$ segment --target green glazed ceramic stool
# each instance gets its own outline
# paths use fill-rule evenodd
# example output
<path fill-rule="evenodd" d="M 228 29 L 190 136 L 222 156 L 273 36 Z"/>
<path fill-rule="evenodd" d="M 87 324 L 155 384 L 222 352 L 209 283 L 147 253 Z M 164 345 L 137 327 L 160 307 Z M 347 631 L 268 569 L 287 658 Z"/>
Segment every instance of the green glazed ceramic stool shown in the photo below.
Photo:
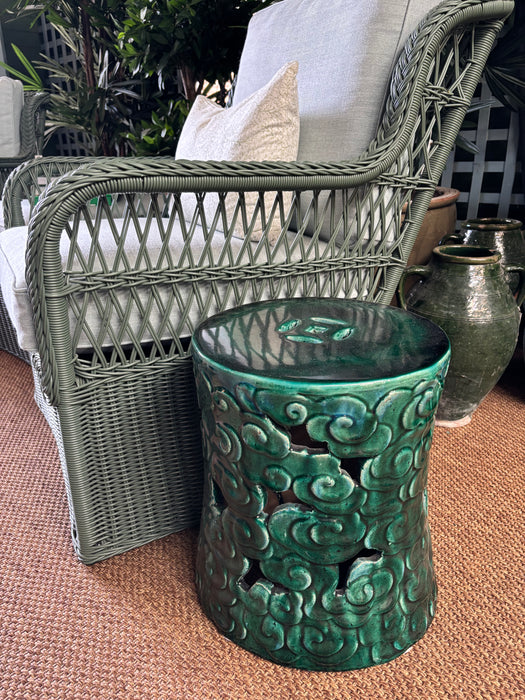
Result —
<path fill-rule="evenodd" d="M 312 670 L 348 670 L 386 662 L 401 654 L 424 634 L 433 617 L 436 593 L 426 502 L 427 465 L 435 412 L 449 360 L 449 343 L 444 333 L 434 323 L 397 308 L 355 301 L 310 298 L 256 303 L 214 316 L 199 327 L 192 342 L 203 429 L 206 484 L 197 559 L 197 586 L 203 609 L 223 634 L 247 650 L 279 663 Z"/>

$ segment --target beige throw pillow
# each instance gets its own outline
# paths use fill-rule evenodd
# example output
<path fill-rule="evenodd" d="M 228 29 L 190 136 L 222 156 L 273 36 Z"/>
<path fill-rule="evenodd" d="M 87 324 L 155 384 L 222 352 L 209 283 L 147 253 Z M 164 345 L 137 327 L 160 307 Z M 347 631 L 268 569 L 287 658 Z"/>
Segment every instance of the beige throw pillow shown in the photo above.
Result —
<path fill-rule="evenodd" d="M 176 159 L 228 161 L 291 161 L 297 158 L 299 138 L 299 123 L 297 81 L 298 63 L 294 61 L 284 65 L 267 84 L 235 106 L 226 110 L 203 96 L 198 96 L 186 120 L 180 136 L 176 152 Z M 264 195 L 264 217 L 260 207 L 256 210 L 259 195 L 254 192 L 245 194 L 248 225 L 255 216 L 251 240 L 259 240 L 267 226 L 275 198 L 275 192 Z M 210 225 L 217 209 L 219 198 L 215 193 L 208 193 L 204 200 L 206 223 Z M 238 199 L 237 194 L 228 194 L 225 203 L 228 227 L 230 231 Z M 280 214 L 277 208 L 267 233 L 271 244 L 275 242 L 281 231 Z M 186 194 L 181 198 L 187 218 L 192 218 L 196 201 L 195 195 Z M 235 236 L 244 237 L 240 211 L 238 211 L 234 231 Z M 291 194 L 284 193 L 284 214 L 289 210 Z M 220 219 L 217 228 L 223 229 Z"/>

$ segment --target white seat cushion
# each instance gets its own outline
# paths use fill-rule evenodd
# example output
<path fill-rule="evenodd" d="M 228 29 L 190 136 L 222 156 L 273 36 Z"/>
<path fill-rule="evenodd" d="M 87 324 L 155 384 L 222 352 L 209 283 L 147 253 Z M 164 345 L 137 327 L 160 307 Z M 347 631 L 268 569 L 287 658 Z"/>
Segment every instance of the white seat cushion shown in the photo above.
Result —
<path fill-rule="evenodd" d="M 312 0 L 282 0 L 254 14 L 250 22 L 240 62 L 232 104 L 237 105 L 266 83 L 284 62 L 298 61 L 300 67 L 298 77 L 300 128 L 298 159 L 318 161 L 354 159 L 366 149 L 377 130 L 392 68 L 409 35 L 429 10 L 438 4 L 436 0 Z"/>
<path fill-rule="evenodd" d="M 25 257 L 28 231 L 28 227 L 17 227 L 0 232 L 0 284 L 5 304 L 16 331 L 20 347 L 30 352 L 37 352 L 31 306 L 27 290 Z M 216 230 L 210 246 L 200 227 L 196 227 L 190 246 L 184 241 L 188 239 L 181 230 L 179 222 L 175 220 L 170 240 L 171 268 L 178 262 L 178 268 L 223 266 L 228 265 L 235 269 L 244 262 L 262 263 L 266 259 L 267 249 L 264 243 L 250 242 L 249 246 L 240 239 L 232 238 L 226 247 L 224 235 Z M 99 242 L 106 269 L 133 269 L 138 257 L 144 255 L 144 249 L 134 230 L 128 230 L 125 251 L 127 264 L 123 262 L 121 253 L 116 264 L 117 244 L 109 226 L 102 223 Z M 105 305 L 100 306 L 101 294 L 90 296 L 86 317 L 89 328 L 103 347 L 113 345 L 111 332 L 119 335 L 121 321 L 113 306 L 109 317 Z M 179 308 L 189 308 L 188 317 L 183 317 L 175 304 L 169 320 L 180 336 L 189 336 L 199 319 L 199 302 L 204 297 L 206 281 L 199 283 L 200 300 L 196 299 L 191 284 L 178 284 L 175 293 L 179 298 Z M 152 301 L 151 288 L 132 288 L 137 293 L 128 322 L 133 333 L 139 334 L 144 343 L 153 338 L 143 329 L 145 310 Z M 157 222 L 151 222 L 146 253 L 153 267 L 159 260 L 159 255 L 169 265 Z M 287 256 L 284 246 L 273 248 L 271 253 L 273 262 L 300 261 L 304 256 L 295 233 L 289 232 L 288 242 L 292 252 Z M 174 292 L 168 284 L 156 288 L 163 308 L 168 308 L 173 301 Z M 83 254 L 87 259 L 91 239 L 86 227 L 81 225 L 78 242 Z M 162 328 L 162 311 L 154 305 L 148 320 L 153 328 Z M 75 341 L 77 349 L 88 349 L 93 344 L 83 332 Z M 131 293 L 129 289 L 123 288 L 117 292 L 119 303 L 124 310 Z M 259 294 L 261 285 L 255 284 L 243 299 L 243 304 L 255 300 L 254 290 Z M 68 256 L 67 238 L 64 233 L 61 254 L 64 267 Z M 216 287 L 226 300 L 227 287 L 225 283 L 214 281 Z M 129 342 L 129 334 L 125 330 L 120 342 Z M 115 228 L 122 231 L 122 221 L 115 220 Z M 71 312 L 71 330 L 75 328 L 75 315 Z M 218 310 L 212 305 L 207 310 L 208 316 Z M 159 331 L 163 338 L 173 335 L 165 330 Z M 92 269 L 101 270 L 101 264 L 95 262 Z M 239 305 L 232 297 L 231 306 Z M 139 219 L 139 226 L 143 226 L 144 220 Z M 74 261 L 73 269 L 80 268 Z"/>
<path fill-rule="evenodd" d="M 271 76 L 268 82 L 229 109 L 225 109 L 203 96 L 198 96 L 186 120 L 179 139 L 176 152 L 176 159 L 224 161 L 259 161 L 272 160 L 291 161 L 297 159 L 299 134 L 299 121 L 297 83 L 298 63 L 293 61 L 282 66 Z M 264 213 L 256 208 L 258 193 L 247 193 L 245 197 L 248 221 L 255 220 L 250 239 L 259 240 L 265 232 L 271 243 L 275 242 L 281 232 L 279 210 L 267 226 L 276 193 L 264 196 Z M 208 223 L 213 219 L 219 200 L 217 195 L 207 195 L 205 202 L 205 213 Z M 225 208 L 229 228 L 234 217 L 238 196 L 233 194 L 226 197 Z M 234 227 L 234 235 L 243 237 L 243 228 L 239 212 Z M 283 206 L 285 216 L 291 201 L 291 195 L 285 195 Z M 194 212 L 194 196 L 183 194 L 183 202 L 188 198 L 193 199 L 187 211 Z"/>
<path fill-rule="evenodd" d="M 9 158 L 18 156 L 21 148 L 20 129 L 21 116 L 24 102 L 23 91 L 23 85 L 21 81 L 2 76 L 0 79 L 0 157 Z"/>

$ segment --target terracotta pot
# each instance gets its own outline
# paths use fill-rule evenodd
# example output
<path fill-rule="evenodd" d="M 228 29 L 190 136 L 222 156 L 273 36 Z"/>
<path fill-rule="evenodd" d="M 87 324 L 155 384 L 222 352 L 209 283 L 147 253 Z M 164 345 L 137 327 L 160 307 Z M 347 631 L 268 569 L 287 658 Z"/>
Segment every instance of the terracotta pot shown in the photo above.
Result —
<path fill-rule="evenodd" d="M 437 423 L 452 425 L 466 425 L 479 404 L 499 380 L 512 357 L 517 344 L 520 321 L 519 305 L 523 300 L 525 288 L 525 268 L 518 266 L 502 266 L 500 252 L 477 246 L 459 245 L 445 245 L 434 248 L 429 265 L 409 267 L 403 274 L 399 288 L 400 306 L 429 319 L 441 327 L 449 337 L 451 348 L 451 361 L 437 413 Z M 512 294 L 504 272 L 517 271 L 520 279 L 516 300 Z M 412 274 L 422 278 L 405 294 L 405 280 Z"/>
<path fill-rule="evenodd" d="M 438 245 L 442 238 L 453 233 L 455 229 L 457 214 L 456 202 L 460 194 L 459 190 L 451 188 L 437 187 L 435 195 L 431 201 L 409 258 L 407 265 L 422 265 L 427 264 L 431 257 L 433 249 Z"/>
<path fill-rule="evenodd" d="M 407 263 L 407 267 L 417 265 L 425 265 L 429 262 L 433 250 L 443 239 L 454 235 L 457 217 L 457 210 L 456 203 L 461 191 L 452 188 L 436 187 L 435 194 L 432 198 Z M 404 281 L 405 295 L 410 289 L 416 280 L 411 278 Z M 400 306 L 398 291 L 390 303 L 394 306 Z M 405 204 L 403 208 L 403 218 L 407 208 Z"/>

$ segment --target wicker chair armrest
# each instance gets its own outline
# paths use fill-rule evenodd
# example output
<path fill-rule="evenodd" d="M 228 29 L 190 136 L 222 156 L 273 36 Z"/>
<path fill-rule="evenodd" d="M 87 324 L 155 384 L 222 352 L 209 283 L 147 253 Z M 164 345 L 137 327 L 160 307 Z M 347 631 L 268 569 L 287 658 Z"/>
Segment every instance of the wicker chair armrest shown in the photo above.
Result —
<path fill-rule="evenodd" d="M 133 192 L 237 192 L 317 190 L 352 188 L 374 181 L 397 181 L 396 176 L 388 173 L 387 162 L 375 157 L 375 168 L 371 163 L 371 158 L 366 160 L 322 162 L 276 161 L 218 161 L 176 160 L 170 157 L 128 157 L 124 158 L 99 157 L 90 159 L 79 159 L 74 163 L 68 163 L 65 172 L 63 166 L 66 162 L 51 163 L 56 174 L 40 192 L 47 207 L 56 198 L 64 198 L 63 222 L 78 208 L 77 200 L 70 198 L 69 205 L 64 191 L 79 193 L 81 201 L 106 194 Z M 38 172 L 47 159 L 39 159 L 33 172 Z"/>
<path fill-rule="evenodd" d="M 113 229 L 117 238 L 124 239 L 128 233 L 121 226 L 120 212 L 113 215 L 113 210 L 124 199 L 129 223 L 139 217 L 138 210 L 145 202 L 146 216 L 160 217 L 159 209 L 152 203 L 158 194 L 162 199 L 162 208 L 168 206 L 168 219 L 178 207 L 178 215 L 189 222 L 199 216 L 198 205 L 189 212 L 182 204 L 181 193 L 198 193 L 197 200 L 206 193 L 233 193 L 241 199 L 243 192 L 293 192 L 308 191 L 308 197 L 321 190 L 346 189 L 366 183 L 381 182 L 381 176 L 373 180 L 371 171 L 357 164 L 344 163 L 320 164 L 270 162 L 216 162 L 176 161 L 171 158 L 98 158 L 77 165 L 75 169 L 58 177 L 46 188 L 34 209 L 29 225 L 26 274 L 46 392 L 55 401 L 57 396 L 52 367 L 56 365 L 55 357 L 60 354 L 59 365 L 75 351 L 65 336 L 59 343 L 56 339 L 56 325 L 50 330 L 50 316 L 56 317 L 57 306 L 65 305 L 60 313 L 67 314 L 63 292 L 75 285 L 75 275 L 64 272 L 60 252 L 60 244 L 64 229 L 69 231 L 74 242 L 79 221 L 87 222 L 95 251 L 102 219 Z M 149 269 L 146 259 L 140 270 L 135 265 L 132 271 L 112 272 L 109 278 L 96 282 L 97 293 L 102 292 L 103 286 L 128 285 L 130 275 L 140 279 L 141 288 L 151 285 L 153 291 L 163 275 L 198 288 L 198 277 L 205 284 L 215 276 L 242 277 L 248 278 L 263 274 L 294 275 L 294 265 L 306 265 L 304 258 L 289 264 L 283 261 L 274 269 L 274 248 L 264 241 L 259 244 L 259 249 L 266 248 L 256 263 L 238 267 L 235 263 L 217 267 L 212 264 L 209 272 L 198 262 L 177 269 L 176 261 L 172 270 Z M 295 252 L 304 247 L 320 248 L 319 240 L 314 239 L 312 243 L 294 242 Z M 369 255 L 369 265 L 381 264 L 387 257 Z M 331 262 L 325 253 L 323 267 L 342 266 L 344 261 Z M 288 251 L 284 233 L 280 245 L 286 261 Z M 195 234 L 193 224 L 188 223 L 189 239 Z M 86 267 L 84 277 L 97 276 Z M 180 342 L 176 337 L 177 353 L 182 354 Z M 246 238 L 251 235 L 249 224 L 245 229 Z M 312 253 L 309 258 L 314 262 L 319 256 Z M 302 230 L 296 238 L 307 238 Z M 289 211 L 285 229 L 292 217 Z M 104 349 L 98 348 L 100 358 Z M 226 244 L 232 239 L 228 233 Z M 335 247 L 335 238 L 329 246 Z"/>
<path fill-rule="evenodd" d="M 44 136 L 46 109 L 50 99 L 50 94 L 43 92 L 24 92 L 24 105 L 21 120 L 21 148 L 19 156 L 25 160 L 34 157 L 32 156 L 42 154 Z"/>
<path fill-rule="evenodd" d="M 22 208 L 22 203 L 25 199 L 30 203 L 30 214 L 39 198 L 48 185 L 59 176 L 77 168 L 83 164 L 94 161 L 95 157 L 37 157 L 18 165 L 8 176 L 2 195 L 2 204 L 6 228 L 25 224 Z"/>

